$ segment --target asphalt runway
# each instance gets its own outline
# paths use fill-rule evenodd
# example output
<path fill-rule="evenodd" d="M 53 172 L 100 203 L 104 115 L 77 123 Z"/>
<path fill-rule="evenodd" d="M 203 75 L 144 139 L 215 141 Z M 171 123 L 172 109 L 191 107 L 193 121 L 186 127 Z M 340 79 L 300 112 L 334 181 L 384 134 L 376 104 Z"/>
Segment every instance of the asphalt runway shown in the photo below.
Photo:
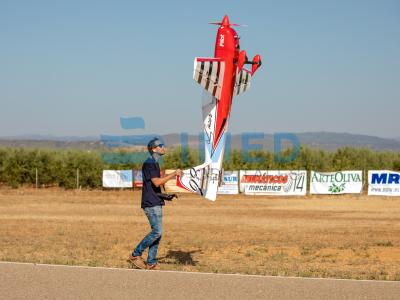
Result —
<path fill-rule="evenodd" d="M 7 299 L 400 299 L 400 282 L 386 281 L 368 281 L 325 279 L 297 278 L 227 274 L 195 273 L 168 271 L 152 271 L 125 269 L 65 266 L 24 263 L 0 262 L 0 299 Z"/>

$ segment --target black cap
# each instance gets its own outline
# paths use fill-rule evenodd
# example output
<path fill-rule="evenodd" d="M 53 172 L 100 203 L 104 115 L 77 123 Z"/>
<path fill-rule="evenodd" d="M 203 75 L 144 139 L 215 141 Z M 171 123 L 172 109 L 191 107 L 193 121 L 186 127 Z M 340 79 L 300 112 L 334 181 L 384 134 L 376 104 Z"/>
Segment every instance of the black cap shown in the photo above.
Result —
<path fill-rule="evenodd" d="M 147 146 L 148 151 L 151 152 L 152 150 L 153 149 L 161 145 L 163 145 L 163 143 L 159 140 L 161 139 L 156 138 L 152 138 L 154 139 L 150 140 Z"/>

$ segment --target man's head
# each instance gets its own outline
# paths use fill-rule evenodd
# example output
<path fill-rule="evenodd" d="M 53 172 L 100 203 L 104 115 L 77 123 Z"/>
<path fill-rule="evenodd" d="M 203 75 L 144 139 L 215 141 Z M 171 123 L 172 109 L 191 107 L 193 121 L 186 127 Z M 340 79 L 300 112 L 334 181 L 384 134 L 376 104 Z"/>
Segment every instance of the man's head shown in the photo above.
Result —
<path fill-rule="evenodd" d="M 150 154 L 157 153 L 160 155 L 164 155 L 165 153 L 165 148 L 163 143 L 157 138 L 152 138 L 154 139 L 150 140 L 147 146 L 147 148 L 150 153 Z"/>

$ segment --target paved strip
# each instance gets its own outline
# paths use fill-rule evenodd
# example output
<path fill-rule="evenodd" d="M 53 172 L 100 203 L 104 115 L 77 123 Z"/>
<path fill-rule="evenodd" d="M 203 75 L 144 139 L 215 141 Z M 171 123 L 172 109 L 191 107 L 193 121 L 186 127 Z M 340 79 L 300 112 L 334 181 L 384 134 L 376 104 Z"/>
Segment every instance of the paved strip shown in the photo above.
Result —
<path fill-rule="evenodd" d="M 400 299 L 400 282 L 386 281 L 368 281 L 279 277 L 180 272 L 168 271 L 148 271 L 125 269 L 63 266 L 23 263 L 0 262 L 0 299 L 7 299 L 353 299 Z"/>

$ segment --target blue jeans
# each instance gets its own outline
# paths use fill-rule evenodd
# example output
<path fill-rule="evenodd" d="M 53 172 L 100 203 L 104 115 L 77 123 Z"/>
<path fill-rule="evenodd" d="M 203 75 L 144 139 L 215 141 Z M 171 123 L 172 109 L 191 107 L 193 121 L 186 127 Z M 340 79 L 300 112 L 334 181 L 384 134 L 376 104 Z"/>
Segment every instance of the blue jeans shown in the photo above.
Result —
<path fill-rule="evenodd" d="M 132 255 L 135 256 L 141 256 L 144 251 L 149 248 L 148 254 L 147 263 L 148 264 L 152 265 L 157 263 L 157 259 L 156 259 L 158 247 L 161 239 L 162 233 L 162 206 L 156 206 L 152 207 L 147 207 L 143 209 L 149 221 L 152 230 L 143 239 L 136 247 Z"/>

